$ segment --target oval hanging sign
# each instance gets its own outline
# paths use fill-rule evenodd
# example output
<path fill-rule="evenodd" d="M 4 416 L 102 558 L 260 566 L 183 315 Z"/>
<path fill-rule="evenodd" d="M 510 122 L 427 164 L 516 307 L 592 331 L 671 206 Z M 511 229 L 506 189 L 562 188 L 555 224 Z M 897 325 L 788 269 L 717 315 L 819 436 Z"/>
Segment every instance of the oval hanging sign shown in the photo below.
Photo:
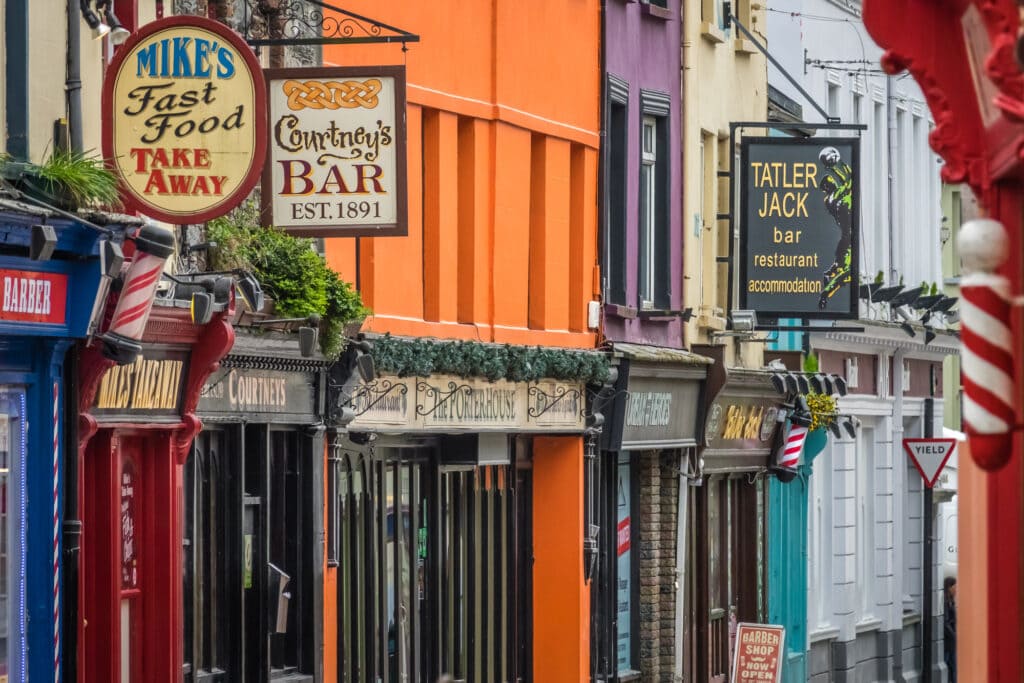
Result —
<path fill-rule="evenodd" d="M 235 33 L 220 23 L 199 16 L 176 16 L 145 24 L 118 52 L 109 68 L 103 91 L 104 153 L 121 178 L 125 205 L 148 216 L 173 223 L 198 223 L 225 214 L 246 198 L 259 179 L 266 151 L 266 96 L 261 67 L 250 47 Z"/>

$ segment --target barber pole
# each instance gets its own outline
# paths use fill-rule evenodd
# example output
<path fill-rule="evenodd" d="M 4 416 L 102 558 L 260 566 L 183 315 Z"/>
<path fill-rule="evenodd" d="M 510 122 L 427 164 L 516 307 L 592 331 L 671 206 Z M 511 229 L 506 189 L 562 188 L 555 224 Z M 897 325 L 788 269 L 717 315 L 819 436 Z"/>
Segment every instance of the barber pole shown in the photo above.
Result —
<path fill-rule="evenodd" d="M 808 428 L 799 425 L 793 424 L 790 428 L 788 433 L 780 449 L 777 460 L 778 466 L 793 469 L 797 468 L 799 461 L 808 433 Z"/>
<path fill-rule="evenodd" d="M 54 665 L 55 683 L 60 683 L 61 679 L 60 608 L 60 553 L 59 532 L 60 528 L 59 509 L 59 391 L 58 383 L 54 382 L 52 396 L 53 408 L 53 540 L 53 627 Z"/>
<path fill-rule="evenodd" d="M 104 355 L 120 364 L 131 363 L 141 352 L 140 341 L 151 311 L 156 288 L 160 280 L 166 260 L 174 251 L 174 239 L 171 233 L 152 224 L 146 224 L 135 239 L 137 250 L 125 277 L 118 301 L 107 332 L 103 335 Z"/>
<path fill-rule="evenodd" d="M 1010 281 L 994 272 L 1004 263 L 1009 247 L 1008 240 L 1001 222 L 990 219 L 977 219 L 962 225 L 958 243 L 965 274 L 961 280 L 962 383 L 964 391 L 964 420 L 970 440 L 970 451 L 978 466 L 990 471 L 1001 468 L 1008 461 L 1011 451 L 1011 434 L 1015 422 L 1012 338 L 1010 323 L 1011 308 Z"/>

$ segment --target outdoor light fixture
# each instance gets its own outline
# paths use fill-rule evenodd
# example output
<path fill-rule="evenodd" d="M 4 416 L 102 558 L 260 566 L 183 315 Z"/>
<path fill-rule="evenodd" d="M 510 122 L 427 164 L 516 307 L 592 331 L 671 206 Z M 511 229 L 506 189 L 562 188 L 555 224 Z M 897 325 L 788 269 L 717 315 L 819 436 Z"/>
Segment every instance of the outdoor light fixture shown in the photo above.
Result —
<path fill-rule="evenodd" d="M 856 426 L 852 418 L 848 418 L 842 421 L 843 426 L 849 435 L 851 439 L 856 439 Z"/>
<path fill-rule="evenodd" d="M 771 377 L 771 381 L 777 393 L 782 394 L 786 394 L 786 380 L 782 375 L 778 374 L 773 374 Z"/>
<path fill-rule="evenodd" d="M 908 322 L 904 321 L 899 324 L 899 325 L 902 330 L 911 338 L 916 337 L 916 333 L 912 326 Z"/>
<path fill-rule="evenodd" d="M 131 34 L 121 23 L 114 13 L 113 8 L 113 0 L 107 0 L 103 4 L 103 15 L 106 23 L 109 27 L 111 44 L 116 45 L 120 45 L 127 41 Z"/>
<path fill-rule="evenodd" d="M 832 421 L 828 426 L 829 430 L 833 433 L 836 438 L 838 439 L 842 438 L 842 434 L 839 426 L 837 421 Z"/>
<path fill-rule="evenodd" d="M 237 287 L 239 292 L 250 311 L 255 312 L 260 311 L 263 307 L 265 303 L 264 293 L 258 280 L 250 273 L 246 272 L 242 272 L 237 282 Z"/>
<path fill-rule="evenodd" d="M 318 337 L 318 331 L 317 327 L 303 326 L 298 328 L 300 354 L 304 357 L 309 357 L 314 354 Z"/>
<path fill-rule="evenodd" d="M 876 299 L 875 295 L 882 287 L 884 283 L 876 282 L 868 284 L 862 284 L 859 289 L 859 298 L 871 301 L 875 301 Z"/>
<path fill-rule="evenodd" d="M 936 334 L 931 327 L 925 326 L 925 337 L 924 344 L 927 345 L 936 338 Z"/>
<path fill-rule="evenodd" d="M 731 312 L 732 330 L 739 332 L 753 332 L 757 325 L 757 316 L 755 311 L 751 310 L 740 310 L 738 309 Z"/>
<path fill-rule="evenodd" d="M 99 39 L 111 32 L 111 27 L 101 21 L 95 11 L 90 7 L 89 0 L 81 0 L 80 5 L 81 13 L 84 20 L 92 31 L 93 39 Z"/>
<path fill-rule="evenodd" d="M 834 392 L 840 396 L 846 396 L 848 392 L 848 388 L 846 380 L 842 377 L 838 375 L 833 375 L 832 377 L 834 384 Z"/>
<path fill-rule="evenodd" d="M 797 394 L 800 392 L 800 388 L 797 379 L 795 375 L 791 373 L 786 375 L 786 382 L 789 393 Z"/>
<path fill-rule="evenodd" d="M 937 303 L 930 308 L 934 312 L 948 312 L 958 301 L 958 297 L 949 297 L 945 296 Z"/>
<path fill-rule="evenodd" d="M 194 292 L 190 302 L 190 315 L 192 323 L 198 325 L 202 325 L 207 323 L 212 319 L 213 311 L 213 296 L 207 292 Z"/>
<path fill-rule="evenodd" d="M 375 364 L 372 355 L 364 353 L 357 357 L 356 363 L 359 374 L 364 383 L 368 384 L 374 381 L 376 375 Z"/>
<path fill-rule="evenodd" d="M 880 288 L 874 294 L 873 301 L 878 302 L 887 302 L 889 301 L 903 290 L 903 288 L 900 284 L 892 287 Z"/>
<path fill-rule="evenodd" d="M 31 229 L 31 234 L 29 254 L 31 260 L 38 261 L 46 261 L 50 259 L 57 245 L 57 238 L 55 230 L 53 226 L 42 224 L 44 225 L 33 225 Z"/>
<path fill-rule="evenodd" d="M 919 297 L 914 304 L 914 308 L 919 309 L 925 309 L 929 310 L 945 298 L 945 295 L 941 294 L 936 294 Z"/>
<path fill-rule="evenodd" d="M 798 385 L 801 393 L 805 394 L 810 392 L 810 384 L 807 378 L 803 375 L 796 375 Z"/>
<path fill-rule="evenodd" d="M 912 288 L 894 296 L 889 301 L 890 305 L 896 307 L 915 303 L 922 295 L 923 289 L 921 288 L 914 289 Z"/>
<path fill-rule="evenodd" d="M 690 321 L 694 316 L 693 307 L 686 307 L 680 315 L 681 320 L 685 323 Z"/>
<path fill-rule="evenodd" d="M 100 250 L 101 273 L 110 278 L 117 277 L 120 273 L 123 264 L 124 258 L 123 252 L 120 245 L 109 240 L 101 241 Z"/>

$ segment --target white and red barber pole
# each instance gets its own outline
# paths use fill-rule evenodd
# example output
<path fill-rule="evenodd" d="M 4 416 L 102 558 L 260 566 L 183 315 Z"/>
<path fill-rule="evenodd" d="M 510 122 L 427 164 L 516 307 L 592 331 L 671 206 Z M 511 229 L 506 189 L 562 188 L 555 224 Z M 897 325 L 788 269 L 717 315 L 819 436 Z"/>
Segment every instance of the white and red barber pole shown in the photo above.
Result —
<path fill-rule="evenodd" d="M 174 239 L 171 233 L 152 224 L 146 224 L 135 239 L 136 252 L 125 277 L 118 301 L 109 326 L 103 337 L 104 344 L 103 352 L 106 357 L 121 364 L 133 362 L 141 351 L 140 342 L 151 312 L 156 288 L 159 283 L 167 258 L 174 252 Z"/>
<path fill-rule="evenodd" d="M 960 285 L 961 300 L 962 382 L 964 393 L 964 422 L 970 441 L 970 451 L 977 464 L 985 470 L 996 470 L 1005 465 L 1011 453 L 1011 438 L 1015 420 L 1013 403 L 1014 383 L 1013 376 L 1014 368 L 1010 319 L 1012 306 L 1009 280 L 994 273 L 1006 259 L 1009 247 L 1004 227 L 998 221 L 985 218 L 967 222 L 962 226 L 958 241 L 964 273 Z"/>
<path fill-rule="evenodd" d="M 808 432 L 808 428 L 796 424 L 792 424 L 783 442 L 777 457 L 777 463 L 779 467 L 794 469 L 798 467 L 800 456 L 804 447 Z"/>

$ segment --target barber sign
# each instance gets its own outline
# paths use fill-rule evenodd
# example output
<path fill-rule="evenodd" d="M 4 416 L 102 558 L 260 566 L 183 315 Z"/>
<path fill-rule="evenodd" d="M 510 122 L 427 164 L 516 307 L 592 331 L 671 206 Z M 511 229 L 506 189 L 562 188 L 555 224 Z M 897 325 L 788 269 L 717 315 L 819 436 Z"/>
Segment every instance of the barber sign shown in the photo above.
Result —
<path fill-rule="evenodd" d="M 145 25 L 118 51 L 108 71 L 103 94 L 104 154 L 120 176 L 126 205 L 148 216 L 174 223 L 193 223 L 212 219 L 233 209 L 246 197 L 258 181 L 266 150 L 266 121 L 265 88 L 260 66 L 252 50 L 232 30 L 217 22 L 196 16 L 175 16 Z"/>
<path fill-rule="evenodd" d="M 67 274 L 0 269 L 0 321 L 64 324 L 66 320 Z"/>

